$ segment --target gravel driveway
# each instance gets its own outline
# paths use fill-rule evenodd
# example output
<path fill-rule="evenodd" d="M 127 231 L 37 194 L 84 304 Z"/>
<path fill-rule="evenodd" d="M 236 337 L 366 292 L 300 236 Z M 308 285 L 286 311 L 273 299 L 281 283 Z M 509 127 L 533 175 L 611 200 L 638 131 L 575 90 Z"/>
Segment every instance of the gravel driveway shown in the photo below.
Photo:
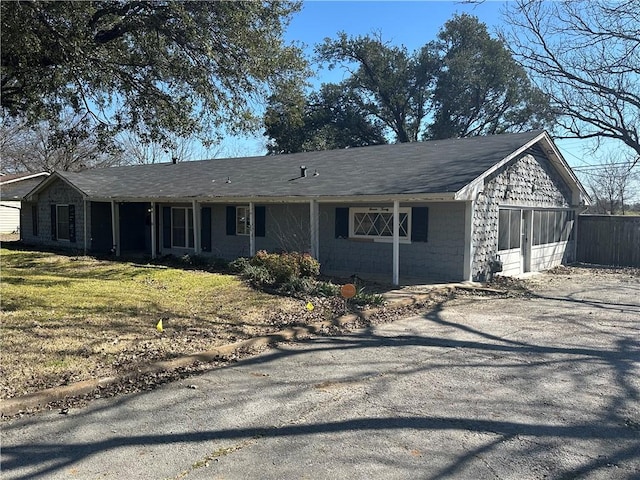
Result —
<path fill-rule="evenodd" d="M 534 293 L 526 297 L 498 298 L 463 295 L 431 312 L 341 337 L 319 338 L 294 345 L 284 345 L 237 364 L 145 393 L 92 402 L 87 408 L 70 411 L 66 416 L 53 412 L 2 424 L 2 478 L 259 479 L 313 478 L 446 479 L 528 479 L 557 478 L 624 479 L 640 478 L 640 279 L 636 271 L 563 269 L 528 279 Z"/>

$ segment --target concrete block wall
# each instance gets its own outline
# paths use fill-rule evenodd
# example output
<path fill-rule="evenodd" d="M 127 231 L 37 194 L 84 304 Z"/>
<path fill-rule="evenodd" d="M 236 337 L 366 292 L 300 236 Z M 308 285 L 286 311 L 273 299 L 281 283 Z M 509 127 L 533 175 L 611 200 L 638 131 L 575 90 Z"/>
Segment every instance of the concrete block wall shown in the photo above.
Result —
<path fill-rule="evenodd" d="M 310 208 L 308 203 L 301 204 L 274 204 L 266 205 L 265 218 L 265 237 L 256 237 L 256 251 L 263 250 L 271 252 L 285 251 L 310 252 L 311 247 L 310 234 Z"/>
<path fill-rule="evenodd" d="M 58 179 L 39 194 L 36 203 L 38 211 L 38 232 L 37 236 L 33 233 L 32 210 L 32 203 L 24 202 L 21 212 L 21 220 L 23 228 L 21 239 L 27 244 L 36 244 L 65 249 L 84 249 L 84 199 L 77 191 Z M 66 204 L 75 206 L 76 228 L 76 241 L 51 240 L 51 207 L 55 205 Z M 88 222 L 87 237 L 90 238 L 90 208 L 87 208 L 87 218 Z M 88 247 L 90 248 L 90 241 Z"/>
<path fill-rule="evenodd" d="M 489 271 L 489 262 L 497 255 L 498 237 L 498 212 L 500 207 L 570 208 L 571 202 L 571 191 L 569 187 L 542 152 L 535 150 L 512 160 L 485 180 L 483 191 L 478 197 L 474 206 L 472 244 L 473 252 L 472 275 L 474 280 L 485 280 Z"/>
<path fill-rule="evenodd" d="M 271 252 L 284 251 L 293 251 L 308 252 L 310 248 L 309 204 L 267 204 L 265 211 L 265 237 L 255 237 L 255 251 L 264 250 Z M 229 260 L 250 255 L 250 239 L 248 235 L 226 235 L 226 204 L 202 204 L 212 208 L 212 256 Z"/>
<path fill-rule="evenodd" d="M 463 203 L 406 203 L 400 207 L 429 207 L 428 242 L 400 243 L 400 279 L 438 279 L 444 281 L 454 281 L 463 279 L 464 247 L 464 227 L 465 207 Z M 346 206 L 342 204 L 320 204 L 320 261 L 323 271 L 347 274 L 370 274 L 387 276 L 391 279 L 393 264 L 393 246 L 391 242 L 376 242 L 358 239 L 336 239 L 334 234 L 335 224 L 335 208 Z M 366 204 L 368 206 L 390 206 Z"/>

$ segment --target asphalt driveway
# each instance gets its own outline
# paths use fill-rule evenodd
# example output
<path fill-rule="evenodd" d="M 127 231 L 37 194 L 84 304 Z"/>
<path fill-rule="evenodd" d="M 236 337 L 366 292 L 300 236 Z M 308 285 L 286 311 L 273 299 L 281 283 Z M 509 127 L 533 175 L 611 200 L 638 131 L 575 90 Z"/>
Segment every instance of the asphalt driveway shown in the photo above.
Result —
<path fill-rule="evenodd" d="M 266 351 L 260 356 L 206 374 L 164 386 L 155 391 L 92 402 L 89 407 L 70 411 L 67 415 L 51 412 L 2 424 L 2 478 L 95 479 L 248 479 L 330 478 L 427 479 L 522 479 L 567 478 L 620 479 L 640 478 L 640 277 L 625 272 L 618 274 L 544 275 L 533 279 L 536 294 L 529 298 L 460 297 L 429 313 L 341 337 L 315 339 Z"/>

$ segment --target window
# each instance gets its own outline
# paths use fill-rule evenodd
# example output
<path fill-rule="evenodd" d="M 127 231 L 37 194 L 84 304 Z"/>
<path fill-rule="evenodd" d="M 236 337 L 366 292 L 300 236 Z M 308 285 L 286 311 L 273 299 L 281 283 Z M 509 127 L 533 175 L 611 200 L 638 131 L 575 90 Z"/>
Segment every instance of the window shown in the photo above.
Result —
<path fill-rule="evenodd" d="M 64 240 L 62 241 L 76 242 L 75 221 L 75 207 L 73 204 L 65 205 L 50 204 L 50 215 L 51 237 L 52 241 Z"/>
<path fill-rule="evenodd" d="M 517 209 L 499 209 L 499 221 L 498 232 L 499 236 L 498 241 L 498 250 L 506 250 L 520 248 L 521 234 L 521 210 Z"/>
<path fill-rule="evenodd" d="M 393 235 L 393 208 L 372 207 L 370 208 L 351 208 L 350 212 L 349 237 L 356 238 L 392 239 Z M 409 240 L 411 237 L 411 223 L 410 208 L 399 208 L 399 235 L 400 239 Z"/>
<path fill-rule="evenodd" d="M 70 241 L 70 232 L 69 209 L 69 205 L 56 205 L 56 231 L 58 240 L 63 240 Z"/>
<path fill-rule="evenodd" d="M 171 212 L 171 231 L 172 247 L 187 248 L 194 248 L 193 214 L 193 209 L 184 207 L 172 207 Z"/>
<path fill-rule="evenodd" d="M 248 205 L 238 206 L 232 206 L 230 205 L 226 207 L 226 235 L 231 236 L 242 235 L 240 236 L 250 235 L 251 224 L 250 223 L 250 209 Z M 256 237 L 265 237 L 266 233 L 266 206 L 254 205 L 254 233 Z"/>
<path fill-rule="evenodd" d="M 574 220 L 574 212 L 566 210 L 557 211 L 549 210 L 535 210 L 533 213 L 533 245 L 541 245 L 551 243 L 555 243 L 569 240 L 573 228 Z"/>
<path fill-rule="evenodd" d="M 237 206 L 236 209 L 236 235 L 250 235 L 250 210 L 248 206 Z"/>

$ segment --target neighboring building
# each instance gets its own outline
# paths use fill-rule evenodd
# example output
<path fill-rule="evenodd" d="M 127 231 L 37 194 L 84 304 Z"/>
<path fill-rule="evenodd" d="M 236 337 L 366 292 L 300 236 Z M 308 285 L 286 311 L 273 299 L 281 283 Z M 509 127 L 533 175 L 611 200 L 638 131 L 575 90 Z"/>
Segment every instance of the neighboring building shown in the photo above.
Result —
<path fill-rule="evenodd" d="M 201 254 L 228 259 L 252 255 L 259 250 L 306 250 L 319 259 L 324 273 L 384 277 L 395 283 L 419 280 L 484 280 L 499 268 L 500 259 L 504 275 L 545 269 L 575 258 L 574 218 L 591 200 L 546 131 L 524 133 L 355 148 L 285 155 L 90 169 L 81 173 L 55 172 L 27 196 L 23 216 L 22 240 L 35 245 L 66 247 L 97 253 L 163 255 Z"/>
<path fill-rule="evenodd" d="M 18 233 L 20 230 L 20 219 L 21 199 L 28 193 L 49 174 L 45 172 L 39 173 L 9 174 L 0 176 L 0 233 Z"/>

